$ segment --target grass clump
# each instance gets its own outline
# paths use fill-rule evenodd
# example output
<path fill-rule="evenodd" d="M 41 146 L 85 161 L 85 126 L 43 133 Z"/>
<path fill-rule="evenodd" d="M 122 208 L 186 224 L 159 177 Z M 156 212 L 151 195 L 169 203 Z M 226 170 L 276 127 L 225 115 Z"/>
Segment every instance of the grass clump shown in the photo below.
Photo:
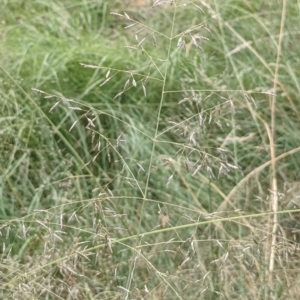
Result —
<path fill-rule="evenodd" d="M 297 299 L 299 220 L 299 148 L 298 79 L 296 38 L 299 30 L 294 27 L 299 11 L 298 5 L 285 1 L 281 4 L 266 2 L 229 1 L 221 5 L 216 1 L 153 1 L 147 5 L 130 1 L 126 8 L 122 2 L 103 1 L 100 5 L 90 1 L 77 0 L 61 3 L 57 1 L 7 2 L 4 6 L 6 14 L 3 25 L 1 53 L 8 53 L 1 61 L 1 117 L 3 142 L 1 146 L 1 236 L 0 295 L 6 299 L 188 299 Z"/>

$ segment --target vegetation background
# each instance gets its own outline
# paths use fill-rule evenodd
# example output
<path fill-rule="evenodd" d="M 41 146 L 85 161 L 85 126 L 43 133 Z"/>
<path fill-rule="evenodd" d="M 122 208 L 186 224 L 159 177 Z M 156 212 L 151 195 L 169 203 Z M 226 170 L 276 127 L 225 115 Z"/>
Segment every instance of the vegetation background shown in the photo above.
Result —
<path fill-rule="evenodd" d="M 299 299 L 299 272 L 300 118 L 299 111 L 300 1 L 195 0 L 191 1 L 46 0 L 0 0 L 0 150 L 0 299 Z"/>

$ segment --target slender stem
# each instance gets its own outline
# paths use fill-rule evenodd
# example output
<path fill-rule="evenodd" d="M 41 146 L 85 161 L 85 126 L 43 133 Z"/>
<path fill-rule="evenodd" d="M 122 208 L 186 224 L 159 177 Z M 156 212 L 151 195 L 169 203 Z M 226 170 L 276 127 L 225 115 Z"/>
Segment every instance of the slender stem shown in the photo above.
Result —
<path fill-rule="evenodd" d="M 286 0 L 283 1 L 281 18 L 280 31 L 278 42 L 277 54 L 275 70 L 274 74 L 273 87 L 273 95 L 271 98 L 271 135 L 270 144 L 271 166 L 272 177 L 271 194 L 272 208 L 274 213 L 273 218 L 272 238 L 271 245 L 270 253 L 269 274 L 269 283 L 272 283 L 275 260 L 276 243 L 277 241 L 276 234 L 278 223 L 278 217 L 276 213 L 278 210 L 278 193 L 276 173 L 276 151 L 275 146 L 276 124 L 276 93 L 278 81 L 278 75 L 282 44 L 284 27 L 286 14 Z"/>
<path fill-rule="evenodd" d="M 151 172 L 155 149 L 157 141 L 158 131 L 159 125 L 160 123 L 161 111 L 164 99 L 165 89 L 167 78 L 167 76 L 170 64 L 170 55 L 171 51 L 174 32 L 174 27 L 176 16 L 176 4 L 175 2 L 171 30 L 169 40 L 169 44 L 167 56 L 167 64 L 163 78 L 163 84 L 162 88 L 160 104 L 159 105 L 157 118 L 155 131 L 151 153 L 146 183 L 144 194 L 144 200 L 142 204 L 139 223 L 137 231 L 137 236 L 140 236 L 141 232 L 141 226 L 142 218 L 146 200 L 148 199 L 147 195 L 149 187 Z M 135 261 L 136 252 L 134 252 L 132 257 L 127 280 L 126 287 L 126 292 L 124 295 L 123 300 L 127 300 L 129 295 L 131 285 L 133 277 L 133 274 L 135 266 Z M 140 237 L 137 247 L 141 245 L 142 237 Z"/>

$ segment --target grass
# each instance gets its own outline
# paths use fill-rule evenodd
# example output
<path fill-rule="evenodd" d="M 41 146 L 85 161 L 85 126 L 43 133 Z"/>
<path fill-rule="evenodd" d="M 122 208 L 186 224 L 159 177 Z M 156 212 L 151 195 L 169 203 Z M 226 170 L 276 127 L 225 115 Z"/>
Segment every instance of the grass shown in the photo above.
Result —
<path fill-rule="evenodd" d="M 297 45 L 298 33 L 299 3 L 267 1 L 209 1 L 207 6 L 200 1 L 183 2 L 179 0 L 155 7 L 127 5 L 122 1 L 18 1 L 4 1 L 1 19 L 0 73 L 1 133 L 0 179 L 1 184 L 0 227 L 1 238 L 0 295 L 4 299 L 298 299 L 299 225 L 299 111 L 299 51 Z"/>

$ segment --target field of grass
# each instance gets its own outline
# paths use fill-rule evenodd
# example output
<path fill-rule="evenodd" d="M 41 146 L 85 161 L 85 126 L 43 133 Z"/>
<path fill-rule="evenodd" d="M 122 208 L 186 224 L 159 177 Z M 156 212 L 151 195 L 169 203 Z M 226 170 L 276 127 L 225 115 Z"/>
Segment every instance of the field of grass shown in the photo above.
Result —
<path fill-rule="evenodd" d="M 184 299 L 299 299 L 300 222 L 300 47 L 300 1 L 196 0 L 191 1 L 77 0 L 2 0 L 0 4 L 0 135 L 0 299 Z"/>

